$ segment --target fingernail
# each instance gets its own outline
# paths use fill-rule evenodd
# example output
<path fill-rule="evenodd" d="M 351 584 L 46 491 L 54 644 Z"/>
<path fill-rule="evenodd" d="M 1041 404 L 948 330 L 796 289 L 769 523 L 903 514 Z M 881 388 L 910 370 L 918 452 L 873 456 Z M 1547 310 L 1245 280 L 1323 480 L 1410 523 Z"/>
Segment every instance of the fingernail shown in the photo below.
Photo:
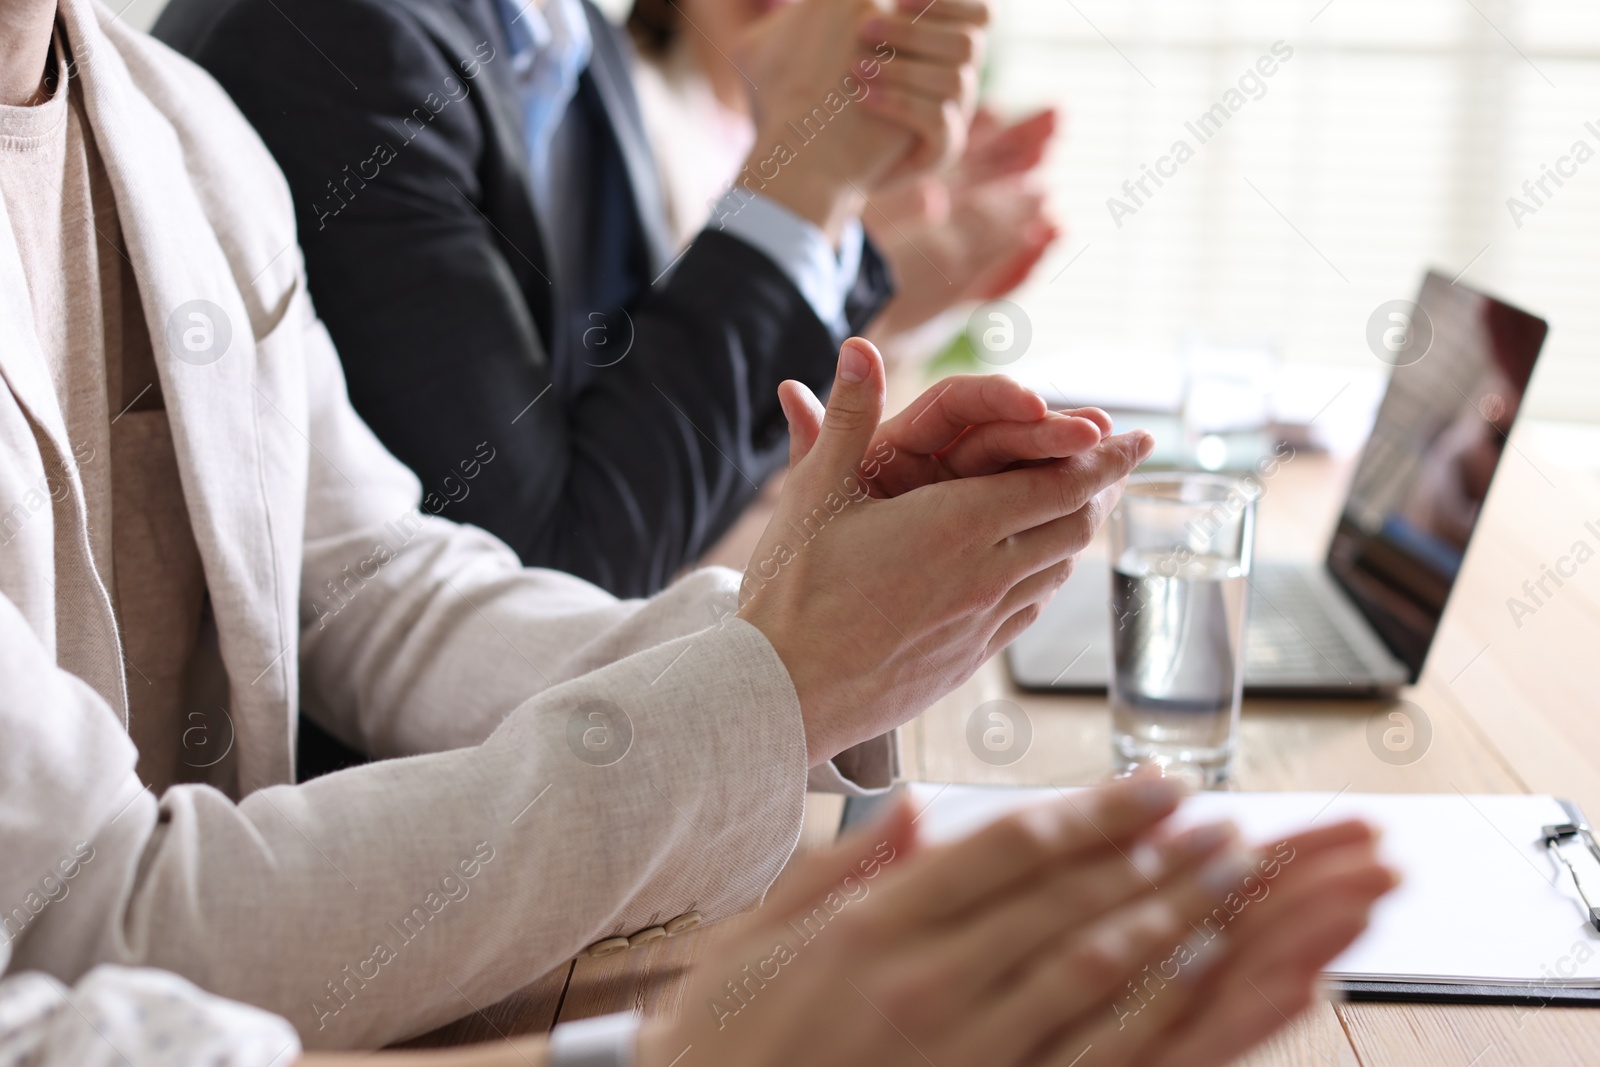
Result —
<path fill-rule="evenodd" d="M 1149 811 L 1164 811 L 1182 800 L 1186 793 L 1184 785 L 1178 779 L 1152 775 L 1134 780 L 1132 789 L 1134 798 L 1139 805 Z"/>
<path fill-rule="evenodd" d="M 882 38 L 886 30 L 887 25 L 885 20 L 879 17 L 874 17 L 867 22 L 863 29 L 864 35 L 870 38 Z"/>
<path fill-rule="evenodd" d="M 1220 897 L 1236 890 L 1247 876 L 1254 872 L 1254 865 L 1251 855 L 1238 851 L 1231 851 L 1209 863 L 1201 872 L 1197 880 L 1202 889 L 1213 896 Z"/>
<path fill-rule="evenodd" d="M 1162 876 L 1167 865 L 1161 849 L 1147 842 L 1142 842 L 1129 853 L 1129 860 L 1137 872 L 1147 880 L 1154 882 Z"/>
<path fill-rule="evenodd" d="M 1138 461 L 1142 462 L 1150 456 L 1154 450 L 1155 444 L 1153 436 L 1144 431 L 1137 431 L 1139 439 L 1138 450 Z"/>
<path fill-rule="evenodd" d="M 1385 871 L 1389 879 L 1391 891 L 1403 884 L 1405 877 L 1401 870 L 1395 867 L 1389 866 L 1385 866 Z"/>
<path fill-rule="evenodd" d="M 1199 825 L 1173 839 L 1169 844 L 1168 850 L 1175 858 L 1204 856 L 1214 851 L 1238 837 L 1238 827 L 1231 819 Z"/>
<path fill-rule="evenodd" d="M 842 347 L 839 364 L 839 374 L 844 381 L 852 383 L 860 383 L 866 379 L 870 370 L 868 359 L 858 348 L 853 345 L 847 344 Z"/>

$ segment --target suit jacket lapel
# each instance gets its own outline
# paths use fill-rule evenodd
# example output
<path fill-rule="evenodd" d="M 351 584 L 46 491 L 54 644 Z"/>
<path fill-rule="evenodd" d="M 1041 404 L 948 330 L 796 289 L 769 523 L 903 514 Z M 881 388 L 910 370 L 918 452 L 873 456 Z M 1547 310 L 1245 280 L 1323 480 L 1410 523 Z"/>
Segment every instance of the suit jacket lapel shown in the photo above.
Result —
<path fill-rule="evenodd" d="M 105 40 L 91 0 L 64 0 L 62 10 L 80 59 L 86 111 L 108 173 L 155 352 L 191 526 L 198 546 L 234 696 L 242 781 L 287 780 L 291 774 L 281 709 L 292 702 L 296 683 L 292 649 L 298 627 L 282 608 L 296 593 L 280 588 L 279 557 L 292 557 L 299 547 L 273 545 L 260 450 L 256 353 L 252 320 L 184 165 L 183 150 L 171 125 L 134 86 L 121 56 Z M 276 718 L 250 715 L 240 702 L 259 709 L 276 708 Z"/>
<path fill-rule="evenodd" d="M 545 266 L 551 262 L 550 251 L 532 210 L 533 197 L 524 120 L 519 94 L 509 64 L 500 60 L 508 50 L 491 0 L 395 0 L 414 15 L 435 39 L 458 60 L 473 56 L 477 43 L 471 36 L 485 34 L 496 49 L 497 60 L 483 64 L 479 79 L 485 81 L 484 108 L 492 136 L 524 190 L 528 211 L 527 224 L 536 235 Z M 588 0 L 582 5 L 589 20 L 594 49 L 587 73 L 604 105 L 611 130 L 627 169 L 636 212 L 650 261 L 652 278 L 667 266 L 674 246 L 668 228 L 659 175 L 644 131 L 642 117 L 632 88 L 630 62 L 614 28 Z M 441 9 L 452 9 L 454 17 L 446 17 Z"/>
<path fill-rule="evenodd" d="M 46 470 L 58 466 L 66 480 L 70 517 L 60 524 L 74 527 L 56 530 L 57 545 L 63 535 L 73 538 L 74 557 L 29 561 L 51 568 L 57 615 L 61 600 L 66 599 L 94 632 L 86 635 L 97 648 L 92 660 L 79 665 L 85 680 L 109 703 L 127 726 L 127 705 L 120 644 L 111 599 L 93 564 L 85 519 L 87 506 L 74 452 L 51 377 L 38 340 L 28 288 L 5 202 L 0 198 L 0 376 L 48 444 L 41 457 Z M 0 511 L 16 502 L 5 501 Z"/>
<path fill-rule="evenodd" d="M 547 328 L 553 323 L 550 276 L 551 253 L 535 214 L 529 155 L 520 100 L 510 67 L 509 50 L 491 0 L 395 0 L 411 13 L 451 58 L 459 71 L 466 60 L 478 65 L 474 89 L 481 89 L 482 112 L 487 123 L 487 132 L 521 193 L 514 220 L 501 219 L 500 225 L 513 235 L 530 234 L 542 285 L 529 286 L 530 299 L 535 301 L 535 319 Z M 493 58 L 480 61 L 476 49 L 486 39 L 494 49 Z M 514 240 L 519 250 L 525 242 Z"/>
<path fill-rule="evenodd" d="M 42 351 L 39 347 L 28 288 L 4 200 L 0 198 L 0 374 L 29 416 L 62 457 L 72 454 L 62 414 Z"/>

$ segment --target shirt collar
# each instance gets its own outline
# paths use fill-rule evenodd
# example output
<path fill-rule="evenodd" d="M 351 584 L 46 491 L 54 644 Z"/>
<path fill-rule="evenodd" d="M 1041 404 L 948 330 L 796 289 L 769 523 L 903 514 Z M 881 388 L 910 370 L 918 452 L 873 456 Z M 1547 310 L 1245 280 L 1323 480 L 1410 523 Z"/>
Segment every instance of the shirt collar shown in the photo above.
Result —
<path fill-rule="evenodd" d="M 589 25 L 581 0 L 521 0 L 496 0 L 497 9 L 505 32 L 515 74 L 521 87 L 551 94 L 568 101 L 575 91 L 578 78 L 589 62 L 594 47 Z"/>

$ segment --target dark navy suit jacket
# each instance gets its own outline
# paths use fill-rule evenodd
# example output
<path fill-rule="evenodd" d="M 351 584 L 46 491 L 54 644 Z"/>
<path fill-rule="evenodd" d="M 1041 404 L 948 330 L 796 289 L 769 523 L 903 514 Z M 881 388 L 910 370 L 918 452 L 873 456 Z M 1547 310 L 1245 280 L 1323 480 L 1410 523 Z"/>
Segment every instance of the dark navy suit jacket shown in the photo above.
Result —
<path fill-rule="evenodd" d="M 353 404 L 387 446 L 423 480 L 426 509 L 486 528 L 510 544 L 527 564 L 565 569 L 625 597 L 653 594 L 720 537 L 786 456 L 788 434 L 774 393 L 781 379 L 795 377 L 822 393 L 830 381 L 840 341 L 773 261 L 738 239 L 709 228 L 672 268 L 659 186 L 632 88 L 626 40 L 587 2 L 595 48 L 567 120 L 582 123 L 587 190 L 582 261 L 552 271 L 549 244 L 533 208 L 521 109 L 494 0 L 172 0 L 155 33 L 205 66 L 228 91 L 271 149 L 293 188 L 311 293 L 341 355 Z M 884 263 L 869 247 L 845 317 L 859 331 L 890 295 Z"/>

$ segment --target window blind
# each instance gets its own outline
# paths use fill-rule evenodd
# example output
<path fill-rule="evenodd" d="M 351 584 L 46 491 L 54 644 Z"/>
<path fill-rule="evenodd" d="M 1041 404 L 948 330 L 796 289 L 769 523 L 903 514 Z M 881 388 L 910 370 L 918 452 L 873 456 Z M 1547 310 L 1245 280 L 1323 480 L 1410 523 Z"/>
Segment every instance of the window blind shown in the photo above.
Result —
<path fill-rule="evenodd" d="M 998 0 L 988 92 L 1007 111 L 1055 103 L 1068 121 L 1044 176 L 1070 235 L 1015 298 L 1033 321 L 1033 356 L 1062 359 L 1179 350 L 1186 342 L 1273 347 L 1286 360 L 1374 368 L 1365 340 L 1368 317 L 1384 301 L 1411 297 L 1429 265 L 1551 319 L 1552 334 L 1528 400 L 1529 415 L 1600 421 L 1600 6 L 1589 0 L 1204 0 Z M 1258 67 L 1277 41 L 1293 55 Z M 1569 157 L 1580 140 L 1596 154 L 1586 164 Z M 1563 185 L 1537 181 L 1560 164 Z M 1180 140 L 1194 153 L 1180 164 L 1172 154 Z M 1513 213 L 1506 202 L 1514 196 L 1535 210 Z M 1158 165 L 1170 177 L 1137 182 Z M 1535 205 L 1522 186 L 1527 180 L 1544 203 Z"/>

